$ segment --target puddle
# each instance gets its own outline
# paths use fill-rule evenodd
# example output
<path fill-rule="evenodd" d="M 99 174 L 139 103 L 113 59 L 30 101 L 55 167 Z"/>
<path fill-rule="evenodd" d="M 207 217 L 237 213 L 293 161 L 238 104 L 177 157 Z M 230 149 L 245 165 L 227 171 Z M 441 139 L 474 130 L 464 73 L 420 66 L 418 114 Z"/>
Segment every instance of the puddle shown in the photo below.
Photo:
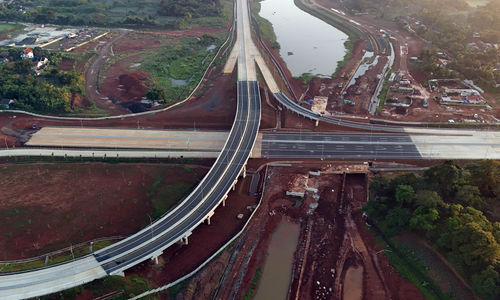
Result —
<path fill-rule="evenodd" d="M 297 246 L 300 230 L 300 225 L 283 220 L 280 224 L 277 229 L 272 235 L 270 244 L 268 250 L 268 255 L 254 300 L 266 300 L 270 299 L 277 300 L 287 298 L 289 286 L 291 280 L 291 276 L 293 261 L 293 256 Z"/>
<path fill-rule="evenodd" d="M 377 65 L 379 57 L 377 56 L 373 59 L 374 53 L 372 52 L 366 52 L 361 61 L 364 63 L 361 63 L 348 85 L 346 89 L 355 84 L 356 79 L 362 76 L 368 71 L 370 67 L 375 66 Z"/>
<path fill-rule="evenodd" d="M 350 267 L 346 272 L 344 279 L 343 291 L 343 295 L 342 300 L 362 300 L 363 296 L 363 267 L 359 266 L 357 267 Z"/>
<path fill-rule="evenodd" d="M 176 86 L 186 86 L 188 83 L 188 81 L 186 80 L 171 78 L 169 78 L 171 83 Z"/>

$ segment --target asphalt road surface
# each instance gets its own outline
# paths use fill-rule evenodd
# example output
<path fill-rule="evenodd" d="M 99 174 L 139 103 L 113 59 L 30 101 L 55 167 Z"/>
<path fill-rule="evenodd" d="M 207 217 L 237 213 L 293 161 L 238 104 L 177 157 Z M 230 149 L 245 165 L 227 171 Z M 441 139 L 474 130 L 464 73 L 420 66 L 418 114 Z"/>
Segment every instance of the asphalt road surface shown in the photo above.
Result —
<path fill-rule="evenodd" d="M 401 158 L 421 158 L 420 153 L 409 135 L 357 134 L 342 134 L 280 133 L 278 134 L 263 134 L 261 156 L 267 158 L 392 158 L 396 159 Z"/>

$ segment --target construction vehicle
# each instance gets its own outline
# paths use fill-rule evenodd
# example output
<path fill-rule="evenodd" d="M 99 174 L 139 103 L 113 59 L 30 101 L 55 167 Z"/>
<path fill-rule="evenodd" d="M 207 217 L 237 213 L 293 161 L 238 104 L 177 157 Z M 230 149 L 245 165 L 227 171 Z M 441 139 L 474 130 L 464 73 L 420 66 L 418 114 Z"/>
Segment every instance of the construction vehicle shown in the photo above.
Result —
<path fill-rule="evenodd" d="M 344 99 L 344 104 L 351 105 L 349 106 L 354 106 L 355 104 L 355 102 L 347 99 Z"/>

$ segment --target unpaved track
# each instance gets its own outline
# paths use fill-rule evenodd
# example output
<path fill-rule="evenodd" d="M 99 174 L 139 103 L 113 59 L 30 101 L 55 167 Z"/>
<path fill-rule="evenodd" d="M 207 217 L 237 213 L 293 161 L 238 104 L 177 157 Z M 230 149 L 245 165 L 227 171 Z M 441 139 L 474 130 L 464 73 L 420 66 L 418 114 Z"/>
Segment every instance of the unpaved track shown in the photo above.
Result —
<path fill-rule="evenodd" d="M 127 109 L 118 105 L 114 104 L 111 100 L 105 99 L 105 97 L 99 93 L 98 80 L 99 75 L 99 71 L 103 66 L 109 56 L 112 55 L 112 46 L 118 41 L 126 36 L 130 31 L 128 30 L 120 30 L 120 34 L 109 41 L 102 47 L 99 51 L 98 57 L 92 62 L 88 68 L 85 73 L 85 90 L 88 98 L 95 103 L 98 107 L 107 111 L 112 115 L 131 113 Z"/>

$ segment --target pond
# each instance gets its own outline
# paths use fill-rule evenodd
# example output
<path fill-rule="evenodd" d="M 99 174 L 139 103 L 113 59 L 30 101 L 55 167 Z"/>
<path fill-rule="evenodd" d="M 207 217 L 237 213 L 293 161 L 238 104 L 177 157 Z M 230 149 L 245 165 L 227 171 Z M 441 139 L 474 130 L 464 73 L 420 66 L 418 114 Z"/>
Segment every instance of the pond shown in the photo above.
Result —
<path fill-rule="evenodd" d="M 343 43 L 349 38 L 346 34 L 336 28 L 317 18 L 301 10 L 295 5 L 293 0 L 265 0 L 261 2 L 261 10 L 259 15 L 272 23 L 277 40 L 280 45 L 280 54 L 294 77 L 299 77 L 305 73 L 317 74 L 321 77 L 330 77 L 335 73 L 338 62 L 343 60 L 346 50 Z"/>
<path fill-rule="evenodd" d="M 300 230 L 300 225 L 283 220 L 280 224 L 277 229 L 272 235 L 270 244 L 268 250 L 268 255 L 254 300 L 280 299 L 286 299 L 291 279 L 291 275 L 294 255 L 297 246 Z"/>

